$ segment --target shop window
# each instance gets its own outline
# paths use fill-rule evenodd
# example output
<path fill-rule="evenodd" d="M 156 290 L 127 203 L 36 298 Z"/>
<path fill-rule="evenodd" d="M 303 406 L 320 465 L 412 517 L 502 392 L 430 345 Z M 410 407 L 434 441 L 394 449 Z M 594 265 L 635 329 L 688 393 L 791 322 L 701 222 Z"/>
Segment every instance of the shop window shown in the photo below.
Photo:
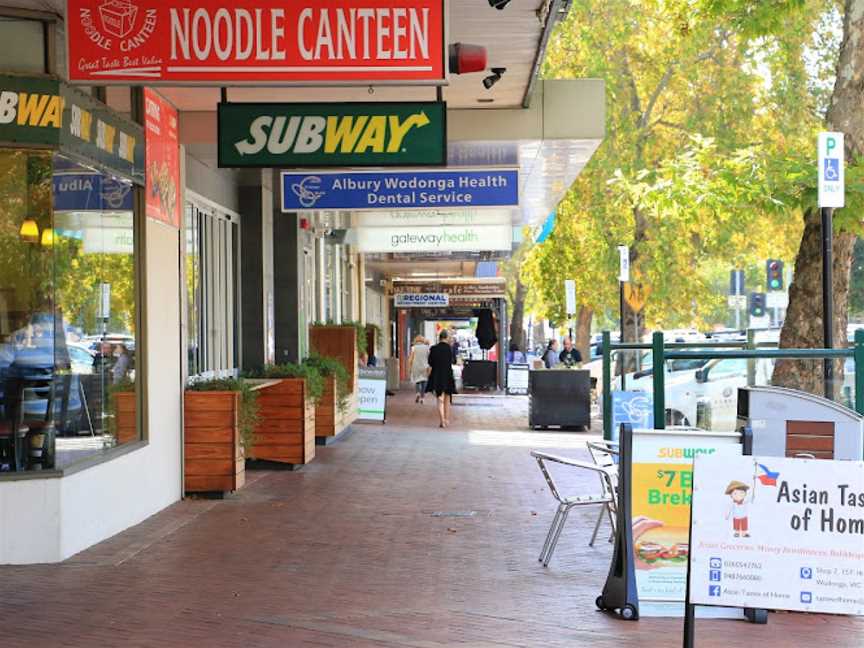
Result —
<path fill-rule="evenodd" d="M 139 440 L 135 379 L 136 321 L 135 242 L 131 185 L 75 163 L 57 154 L 0 148 L 0 472 L 61 469 L 120 444 Z"/>
<path fill-rule="evenodd" d="M 45 47 L 46 43 L 45 32 L 50 26 L 40 21 L 0 15 L 0 63 L 4 72 L 9 72 L 27 74 L 43 74 L 47 72 Z"/>
<path fill-rule="evenodd" d="M 188 335 L 188 372 L 190 376 L 236 374 L 239 366 L 239 325 L 238 294 L 239 224 L 236 218 L 212 208 L 203 207 L 193 202 L 187 202 L 185 210 L 187 309 Z"/>

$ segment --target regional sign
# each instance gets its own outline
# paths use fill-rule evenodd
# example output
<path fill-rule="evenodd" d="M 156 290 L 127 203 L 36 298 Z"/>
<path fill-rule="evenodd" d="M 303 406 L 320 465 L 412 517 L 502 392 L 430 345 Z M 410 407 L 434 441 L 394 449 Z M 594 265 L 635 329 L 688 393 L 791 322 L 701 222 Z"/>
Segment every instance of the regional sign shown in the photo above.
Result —
<path fill-rule="evenodd" d="M 406 103 L 312 103 L 290 104 L 266 103 L 220 103 L 218 107 L 218 167 L 255 167 L 376 166 L 445 165 L 447 157 L 446 132 L 446 104 L 438 102 Z"/>
<path fill-rule="evenodd" d="M 449 296 L 445 293 L 408 293 L 404 294 L 399 294 L 394 296 L 395 308 L 431 307 L 445 307 L 449 306 Z"/>
<path fill-rule="evenodd" d="M 486 226 L 452 226 L 396 228 L 359 228 L 357 232 L 357 246 L 359 251 L 367 253 L 449 252 L 466 251 L 511 251 L 513 243 L 513 229 L 511 225 L 490 225 Z"/>
<path fill-rule="evenodd" d="M 486 170 L 408 171 L 380 172 L 379 171 L 282 173 L 282 212 L 333 210 L 372 210 L 392 207 L 400 209 L 427 209 L 431 207 L 514 207 L 519 205 L 518 171 L 514 169 L 490 169 Z"/>
<path fill-rule="evenodd" d="M 864 615 L 864 462 L 793 459 L 766 457 L 697 456 L 694 464 L 689 598 L 692 604 Z"/>
<path fill-rule="evenodd" d="M 152 89 L 144 88 L 147 173 L 146 180 L 146 216 L 177 228 L 180 224 L 181 202 L 178 113 L 176 109 Z"/>
<path fill-rule="evenodd" d="M 249 83 L 278 85 L 323 83 L 414 83 L 441 84 L 446 80 L 444 36 L 444 0 L 329 0 L 325 3 L 308 0 L 254 0 L 240 4 L 203 0 L 191 3 L 186 0 L 67 0 L 67 35 L 70 82 L 107 84 L 111 83 L 159 85 L 164 83 L 226 85 Z"/>

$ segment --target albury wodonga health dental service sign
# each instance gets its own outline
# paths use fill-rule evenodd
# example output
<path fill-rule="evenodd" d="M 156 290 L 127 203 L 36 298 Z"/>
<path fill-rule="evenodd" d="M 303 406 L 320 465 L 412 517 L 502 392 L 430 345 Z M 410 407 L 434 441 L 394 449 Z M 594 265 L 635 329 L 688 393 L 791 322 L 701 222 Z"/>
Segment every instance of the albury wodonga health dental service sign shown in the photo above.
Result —
<path fill-rule="evenodd" d="M 446 78 L 444 40 L 444 0 L 327 0 L 257 0 L 231 3 L 203 0 L 67 0 L 69 81 L 85 83 L 140 83 L 150 85 L 166 83 L 244 84 L 339 83 L 443 83 Z"/>
<path fill-rule="evenodd" d="M 695 460 L 691 557 L 690 602 L 695 604 L 864 615 L 864 463 L 854 462 L 757 457 L 701 456 Z"/>

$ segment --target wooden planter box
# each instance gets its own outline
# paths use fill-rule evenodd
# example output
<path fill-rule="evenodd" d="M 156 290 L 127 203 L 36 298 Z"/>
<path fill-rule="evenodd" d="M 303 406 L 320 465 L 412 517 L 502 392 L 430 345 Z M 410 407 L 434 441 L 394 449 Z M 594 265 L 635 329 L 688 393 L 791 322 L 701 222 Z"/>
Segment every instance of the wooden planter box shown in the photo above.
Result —
<path fill-rule="evenodd" d="M 336 378 L 331 376 L 325 379 L 326 383 L 323 395 L 315 409 L 315 437 L 325 438 L 338 437 L 357 417 L 357 402 L 356 393 L 352 393 L 349 397 L 348 405 L 344 411 L 340 410 L 336 393 Z"/>
<path fill-rule="evenodd" d="M 116 438 L 116 442 L 118 445 L 138 440 L 136 409 L 136 392 L 117 392 L 113 394 Z"/>
<path fill-rule="evenodd" d="M 184 463 L 186 492 L 232 492 L 242 487 L 245 482 L 245 460 L 239 436 L 238 421 L 241 395 L 237 392 L 202 392 L 186 391 L 184 401 Z"/>
<path fill-rule="evenodd" d="M 311 462 L 315 455 L 316 411 L 314 403 L 307 395 L 306 384 L 303 379 L 279 379 L 263 381 L 254 388 L 258 393 L 259 422 L 255 432 L 255 443 L 250 453 L 250 459 L 271 461 L 294 465 L 301 465 Z"/>
<path fill-rule="evenodd" d="M 351 391 L 356 391 L 357 387 L 358 364 L 359 358 L 357 346 L 357 334 L 354 326 L 313 326 L 309 328 L 311 348 L 318 354 L 336 359 L 341 362 L 348 372 L 349 376 L 349 384 Z"/>

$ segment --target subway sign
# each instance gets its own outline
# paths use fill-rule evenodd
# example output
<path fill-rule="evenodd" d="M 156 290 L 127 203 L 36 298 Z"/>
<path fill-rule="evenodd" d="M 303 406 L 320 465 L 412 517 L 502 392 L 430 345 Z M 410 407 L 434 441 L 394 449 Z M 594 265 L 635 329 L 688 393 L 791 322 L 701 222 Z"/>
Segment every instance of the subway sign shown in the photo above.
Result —
<path fill-rule="evenodd" d="M 103 170 L 141 184 L 144 182 L 144 138 L 142 128 L 111 110 L 88 95 L 57 80 L 44 77 L 29 77 L 0 75 L 0 142 L 58 148 L 63 152 L 76 154 Z"/>
<path fill-rule="evenodd" d="M 218 165 L 223 167 L 363 167 L 445 165 L 447 156 L 446 131 L 446 104 L 438 102 L 394 103 L 386 102 L 365 103 L 220 103 L 218 107 Z"/>
<path fill-rule="evenodd" d="M 249 0 L 235 3 L 210 0 L 67 0 L 67 43 L 70 81 L 88 84 L 138 84 L 281 85 L 327 83 L 354 84 L 442 84 L 446 82 L 445 14 L 443 0 Z"/>

